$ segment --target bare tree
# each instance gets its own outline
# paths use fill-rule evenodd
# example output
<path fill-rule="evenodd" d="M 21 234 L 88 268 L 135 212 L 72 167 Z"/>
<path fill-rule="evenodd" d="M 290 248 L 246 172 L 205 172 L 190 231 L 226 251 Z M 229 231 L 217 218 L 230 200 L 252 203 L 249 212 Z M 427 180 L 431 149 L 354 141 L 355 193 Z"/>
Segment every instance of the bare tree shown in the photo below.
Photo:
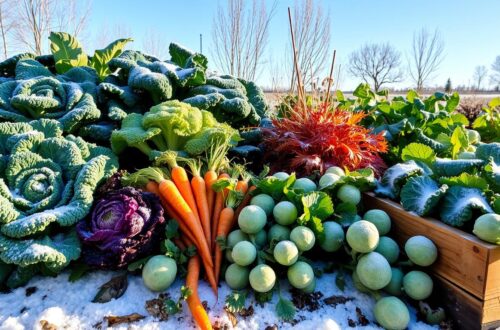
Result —
<path fill-rule="evenodd" d="M 235 76 L 250 80 L 254 80 L 260 69 L 261 59 L 267 45 L 269 26 L 278 2 L 274 2 L 269 11 L 264 0 L 252 0 L 251 5 L 247 7 L 250 2 L 241 0 L 227 0 L 227 9 L 220 5 L 214 18 L 212 30 L 213 50 L 212 48 L 213 57 L 218 68 Z"/>
<path fill-rule="evenodd" d="M 491 69 L 493 72 L 490 77 L 492 83 L 498 86 L 500 86 L 500 55 L 498 56 L 497 56 L 494 62 L 491 67 Z"/>
<path fill-rule="evenodd" d="M 10 41 L 10 36 L 15 26 L 16 22 L 16 17 L 15 6 L 12 2 L 8 2 L 8 0 L 0 0 L 0 32 L 2 40 L 1 40 L 4 59 L 8 57 Z"/>
<path fill-rule="evenodd" d="M 298 1 L 296 0 L 293 9 L 293 18 L 292 25 L 295 36 L 295 43 L 297 55 L 297 62 L 300 69 L 304 86 L 311 85 L 314 79 L 318 77 L 323 69 L 325 68 L 325 64 L 329 64 L 330 48 L 330 14 L 326 13 L 319 2 L 311 0 L 304 0 Z M 291 75 L 291 85 L 290 89 L 293 90 L 296 82 L 296 74 L 295 70 L 290 69 Z M 288 49 L 292 55 L 287 56 L 289 61 L 293 60 L 293 50 L 290 44 Z M 290 61 L 290 68 L 294 64 Z"/>
<path fill-rule="evenodd" d="M 481 85 L 488 73 L 488 69 L 483 65 L 479 65 L 477 66 L 476 66 L 474 71 L 473 78 L 476 83 L 476 87 L 478 91 L 479 90 L 481 89 Z"/>
<path fill-rule="evenodd" d="M 410 75 L 415 83 L 418 90 L 422 90 L 425 84 L 438 69 L 444 58 L 444 42 L 441 37 L 439 31 L 436 29 L 433 34 L 429 33 L 426 29 L 422 29 L 418 33 L 414 33 L 411 54 L 409 60 L 409 69 Z"/>
<path fill-rule="evenodd" d="M 159 58 L 163 59 L 167 58 L 169 54 L 168 49 L 168 43 L 165 41 L 167 40 L 163 33 L 155 29 L 149 29 L 144 36 L 142 43 L 142 48 L 145 53 L 155 56 Z"/>
<path fill-rule="evenodd" d="M 90 13 L 90 4 L 86 1 L 68 0 L 64 1 L 50 0 L 19 0 L 17 3 L 17 23 L 15 29 L 14 37 L 18 44 L 18 47 L 25 51 L 27 50 L 39 55 L 46 51 L 48 44 L 47 40 L 49 33 L 53 30 L 57 30 L 67 32 L 77 36 L 83 32 L 87 24 Z"/>
<path fill-rule="evenodd" d="M 384 44 L 366 44 L 359 49 L 351 53 L 349 57 L 349 71 L 351 75 L 362 79 L 373 86 L 377 92 L 383 84 L 392 83 L 401 81 L 403 74 L 400 69 L 401 61 L 401 56 L 399 52 L 388 43 Z"/>

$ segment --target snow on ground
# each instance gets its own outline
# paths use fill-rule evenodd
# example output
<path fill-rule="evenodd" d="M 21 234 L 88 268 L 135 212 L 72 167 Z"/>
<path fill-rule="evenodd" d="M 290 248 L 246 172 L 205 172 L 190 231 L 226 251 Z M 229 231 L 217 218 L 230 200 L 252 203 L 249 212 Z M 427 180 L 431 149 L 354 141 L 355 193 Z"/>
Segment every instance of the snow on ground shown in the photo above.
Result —
<path fill-rule="evenodd" d="M 63 273 L 56 278 L 36 277 L 30 283 L 7 294 L 0 294 L 0 330 L 41 329 L 40 321 L 44 320 L 54 325 L 59 329 L 91 329 L 107 315 L 121 316 L 137 312 L 147 317 L 141 321 L 114 326 L 113 329 L 186 329 L 195 328 L 186 304 L 182 313 L 161 322 L 148 315 L 144 305 L 146 301 L 157 297 L 158 294 L 151 292 L 143 285 L 141 277 L 130 275 L 128 289 L 122 297 L 104 304 L 91 303 L 99 287 L 113 277 L 116 273 L 99 271 L 91 273 L 74 283 L 68 282 L 69 273 Z M 324 298 L 334 295 L 353 296 L 353 300 L 335 307 L 324 304 L 315 312 L 299 311 L 294 319 L 302 319 L 295 328 L 304 329 L 351 329 L 348 324 L 348 319 L 357 320 L 355 308 L 359 307 L 372 324 L 359 329 L 379 329 L 375 325 L 372 310 L 375 301 L 368 296 L 357 292 L 348 278 L 344 292 L 340 291 L 335 284 L 335 274 L 324 274 L 317 282 L 316 291 L 320 291 Z M 247 306 L 252 303 L 255 309 L 254 315 L 246 318 L 238 316 L 237 329 L 264 329 L 268 326 L 277 325 L 279 329 L 290 329 L 294 325 L 280 322 L 274 312 L 274 305 L 278 298 L 276 293 L 272 302 L 261 307 L 253 302 L 253 297 L 247 298 Z M 230 292 L 229 288 L 223 284 L 219 291 L 219 301 L 215 305 L 215 298 L 206 282 L 201 282 L 199 291 L 201 299 L 207 301 L 210 309 L 209 314 L 212 323 L 219 321 L 221 325 L 227 324 L 231 330 L 231 322 L 224 310 L 224 299 Z M 433 329 L 432 327 L 421 322 L 416 322 L 415 311 L 411 310 L 411 323 L 408 329 Z M 168 291 L 175 300 L 179 295 L 179 290 L 183 283 L 178 279 Z M 26 289 L 33 286 L 38 289 L 27 297 Z"/>

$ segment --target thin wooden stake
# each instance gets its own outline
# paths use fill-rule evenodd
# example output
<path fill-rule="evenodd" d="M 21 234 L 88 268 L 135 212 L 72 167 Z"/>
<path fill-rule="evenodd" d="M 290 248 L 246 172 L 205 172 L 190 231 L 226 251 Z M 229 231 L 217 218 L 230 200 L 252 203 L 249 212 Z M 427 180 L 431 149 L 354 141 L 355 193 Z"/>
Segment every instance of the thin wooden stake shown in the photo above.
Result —
<path fill-rule="evenodd" d="M 293 52 L 294 58 L 294 65 L 297 76 L 298 92 L 299 101 L 302 103 L 304 110 L 306 109 L 306 104 L 305 100 L 303 87 L 302 82 L 297 56 L 295 41 L 295 38 L 293 28 L 291 12 L 290 7 L 288 7 L 288 12 L 290 31 L 291 35 Z"/>
<path fill-rule="evenodd" d="M 331 85 L 331 84 L 333 80 L 333 73 L 335 61 L 336 55 L 336 50 L 334 50 L 331 65 L 329 76 L 328 85 L 325 101 L 325 103 L 328 103 Z"/>

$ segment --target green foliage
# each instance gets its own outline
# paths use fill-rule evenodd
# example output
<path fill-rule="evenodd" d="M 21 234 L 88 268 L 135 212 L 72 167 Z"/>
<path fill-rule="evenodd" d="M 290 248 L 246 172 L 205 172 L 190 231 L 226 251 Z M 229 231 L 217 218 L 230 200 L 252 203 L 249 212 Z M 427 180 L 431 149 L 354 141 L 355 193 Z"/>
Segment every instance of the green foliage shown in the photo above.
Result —
<path fill-rule="evenodd" d="M 446 223 L 453 226 L 461 226 L 471 220 L 474 210 L 483 213 L 488 213 L 493 212 L 487 201 L 483 192 L 476 188 L 468 188 L 460 186 L 453 186 L 448 189 L 448 191 L 444 197 L 440 213 L 441 220 Z"/>
<path fill-rule="evenodd" d="M 3 141 L 0 151 L 3 161 L 0 171 L 0 205 L 1 213 L 0 258 L 3 262 L 23 267 L 32 267 L 31 274 L 45 269 L 57 273 L 80 255 L 79 242 L 74 233 L 57 229 L 71 226 L 87 215 L 93 202 L 93 193 L 98 184 L 113 173 L 118 167 L 117 159 L 110 150 L 87 143 L 80 138 L 72 136 L 63 137 L 61 124 L 52 120 L 43 119 L 29 123 L 0 123 L 0 140 Z"/>
<path fill-rule="evenodd" d="M 51 51 L 54 57 L 56 70 L 59 74 L 63 74 L 72 68 L 82 66 L 87 66 L 88 62 L 88 57 L 84 52 L 81 44 L 76 38 L 67 33 L 61 32 L 51 32 L 49 38 L 51 42 Z"/>
<path fill-rule="evenodd" d="M 112 59 L 118 56 L 122 53 L 123 49 L 127 43 L 133 41 L 133 39 L 127 38 L 125 39 L 120 39 L 116 40 L 111 43 L 106 47 L 102 49 L 95 50 L 94 56 L 90 59 L 90 67 L 95 69 L 100 79 L 104 80 L 111 72 L 108 66 L 108 62 Z"/>
<path fill-rule="evenodd" d="M 424 216 L 432 212 L 448 188 L 447 185 L 438 186 L 436 182 L 429 177 L 425 176 L 419 176 L 417 177 L 411 177 L 403 187 L 400 196 L 402 205 L 406 210 L 414 212 L 418 215 Z"/>
<path fill-rule="evenodd" d="M 484 142 L 500 142 L 500 98 L 496 97 L 489 102 L 488 106 L 483 108 L 484 113 L 478 117 L 476 119 L 473 123 L 472 127 L 479 132 Z"/>
<path fill-rule="evenodd" d="M 247 295 L 246 292 L 236 291 L 234 291 L 228 295 L 225 300 L 225 306 L 231 313 L 235 313 L 240 312 L 244 307 L 245 309 L 245 304 Z"/>
<path fill-rule="evenodd" d="M 377 184 L 375 191 L 376 194 L 385 197 L 396 199 L 399 195 L 401 188 L 406 182 L 410 177 L 424 174 L 423 169 L 419 166 L 412 160 L 411 160 L 404 163 L 400 163 L 393 166 L 388 169 L 384 174 L 381 180 Z"/>

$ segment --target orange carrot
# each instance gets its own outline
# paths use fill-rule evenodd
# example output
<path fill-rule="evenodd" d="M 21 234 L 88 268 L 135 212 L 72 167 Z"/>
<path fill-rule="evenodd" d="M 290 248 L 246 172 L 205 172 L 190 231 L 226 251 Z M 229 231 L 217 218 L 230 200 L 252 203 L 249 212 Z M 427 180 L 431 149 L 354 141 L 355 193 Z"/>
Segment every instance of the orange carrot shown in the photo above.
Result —
<path fill-rule="evenodd" d="M 191 186 L 200 218 L 202 226 L 207 242 L 210 242 L 211 236 L 210 220 L 209 205 L 207 199 L 207 195 L 206 184 L 204 179 L 201 175 L 200 171 L 201 163 L 194 160 L 185 160 L 190 168 L 193 175 L 191 182 Z M 211 247 L 211 244 L 208 245 Z"/>
<path fill-rule="evenodd" d="M 215 192 L 212 188 L 213 182 L 214 184 L 217 180 L 218 175 L 217 174 L 214 170 L 210 170 L 206 172 L 204 176 L 206 192 L 208 208 L 210 217 L 213 213 L 214 204 L 215 200 Z"/>
<path fill-rule="evenodd" d="M 234 209 L 228 206 L 221 211 L 220 218 L 218 222 L 217 239 L 225 239 L 229 233 L 231 229 L 234 215 Z M 215 249 L 215 277 L 216 283 L 218 283 L 222 262 L 222 250 L 219 244 L 216 242 Z"/>
<path fill-rule="evenodd" d="M 234 189 L 244 195 L 247 192 L 248 188 L 248 181 L 244 180 L 239 180 L 236 185 Z"/>
<path fill-rule="evenodd" d="M 227 196 L 228 191 L 225 189 L 219 192 L 216 192 L 213 212 L 212 217 L 211 237 L 212 251 L 215 247 L 215 242 L 218 225 L 220 214 L 224 206 L 225 200 Z M 218 180 L 223 179 L 228 179 L 231 177 L 227 173 L 219 174 Z"/>
<path fill-rule="evenodd" d="M 198 285 L 200 270 L 200 260 L 198 256 L 193 256 L 188 263 L 188 267 L 186 279 L 186 286 L 191 290 L 191 294 L 187 297 L 187 303 L 195 321 L 198 326 L 203 330 L 212 329 L 211 323 L 207 313 L 200 301 L 198 293 Z"/>
<path fill-rule="evenodd" d="M 250 186 L 247 191 L 243 199 L 237 208 L 236 208 L 234 216 L 234 220 L 233 222 L 237 221 L 237 220 L 242 209 L 249 204 L 252 197 L 252 192 L 257 188 L 254 186 Z"/>

